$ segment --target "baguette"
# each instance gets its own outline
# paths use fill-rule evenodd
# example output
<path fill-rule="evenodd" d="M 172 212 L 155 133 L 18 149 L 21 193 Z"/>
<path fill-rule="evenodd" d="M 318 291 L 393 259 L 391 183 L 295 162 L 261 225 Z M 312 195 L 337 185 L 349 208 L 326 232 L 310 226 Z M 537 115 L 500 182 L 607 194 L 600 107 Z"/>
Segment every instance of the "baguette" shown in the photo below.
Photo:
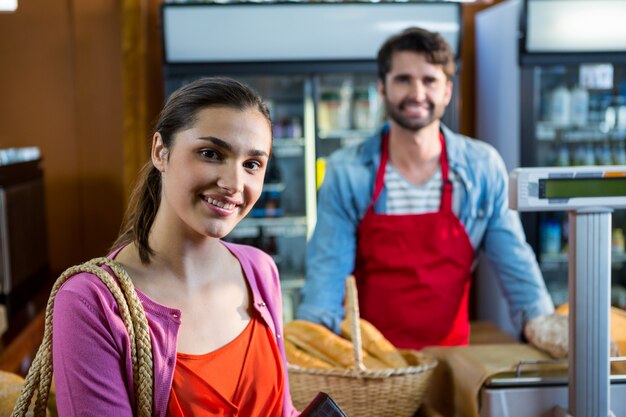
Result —
<path fill-rule="evenodd" d="M 338 368 L 354 369 L 354 359 L 353 346 L 351 342 L 337 335 L 325 327 L 311 322 L 300 320 L 295 320 L 288 323 L 284 326 L 284 330 L 285 338 L 307 353 Z M 363 361 L 366 368 L 375 369 L 382 369 L 387 367 L 383 362 L 376 359 L 364 352 Z"/>
<path fill-rule="evenodd" d="M 288 363 L 294 365 L 304 368 L 323 369 L 333 369 L 334 367 L 329 363 L 317 358 L 298 348 L 294 343 L 289 340 L 284 340 L 285 351 Z"/>
<path fill-rule="evenodd" d="M 374 325 L 364 319 L 360 319 L 360 326 L 363 349 L 375 358 L 381 361 L 389 367 L 394 368 L 402 368 L 410 366 L 400 352 L 384 336 Z M 352 329 L 349 320 L 344 319 L 340 327 L 342 336 L 348 340 L 352 340 Z"/>

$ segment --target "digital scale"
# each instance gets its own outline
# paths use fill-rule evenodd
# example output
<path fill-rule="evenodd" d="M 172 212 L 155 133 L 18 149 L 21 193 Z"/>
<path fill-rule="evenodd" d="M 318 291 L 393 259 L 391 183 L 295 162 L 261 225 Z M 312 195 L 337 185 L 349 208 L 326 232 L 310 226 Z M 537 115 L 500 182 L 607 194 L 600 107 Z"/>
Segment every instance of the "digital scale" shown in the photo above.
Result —
<path fill-rule="evenodd" d="M 612 210 L 626 208 L 626 166 L 586 166 L 573 167 L 517 168 L 510 173 L 509 203 L 511 208 L 520 212 L 565 211 L 569 212 L 569 268 L 568 285 L 570 301 L 569 320 L 568 393 L 568 411 L 556 406 L 552 415 L 566 417 L 607 417 L 616 415 L 610 410 L 610 346 L 609 327 L 611 272 L 611 232 Z M 615 413 L 622 412 L 615 409 L 617 398 L 613 406 Z"/>

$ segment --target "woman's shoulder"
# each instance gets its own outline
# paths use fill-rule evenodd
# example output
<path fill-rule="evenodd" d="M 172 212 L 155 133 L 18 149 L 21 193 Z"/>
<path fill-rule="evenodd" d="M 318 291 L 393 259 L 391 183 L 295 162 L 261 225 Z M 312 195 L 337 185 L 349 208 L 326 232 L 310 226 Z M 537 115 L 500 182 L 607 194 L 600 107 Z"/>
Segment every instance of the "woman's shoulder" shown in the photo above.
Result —
<path fill-rule="evenodd" d="M 223 241 L 222 243 L 241 261 L 247 261 L 253 263 L 258 263 L 258 262 L 274 264 L 274 262 L 270 255 L 258 248 L 248 245 L 235 243 L 231 242 L 227 242 Z"/>
<path fill-rule="evenodd" d="M 113 309 L 116 304 L 115 299 L 108 287 L 94 272 L 80 271 L 76 271 L 75 273 L 67 275 L 61 285 L 56 296 L 57 300 L 61 299 L 65 303 L 75 303 L 79 302 L 87 305 L 91 307 L 98 305 L 107 309 Z M 113 277 L 103 267 L 103 271 Z"/>
<path fill-rule="evenodd" d="M 258 248 L 247 245 L 227 242 L 223 242 L 224 244 L 238 260 L 247 276 L 250 280 L 254 280 L 259 285 L 269 285 L 272 281 L 274 286 L 278 286 L 279 276 L 277 267 L 272 257 Z"/>

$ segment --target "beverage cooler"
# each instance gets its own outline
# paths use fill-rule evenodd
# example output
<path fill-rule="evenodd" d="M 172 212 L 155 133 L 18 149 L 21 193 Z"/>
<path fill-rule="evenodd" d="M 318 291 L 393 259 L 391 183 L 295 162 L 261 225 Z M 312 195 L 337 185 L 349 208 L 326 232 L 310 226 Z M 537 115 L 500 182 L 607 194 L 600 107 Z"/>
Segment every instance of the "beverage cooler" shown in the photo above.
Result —
<path fill-rule="evenodd" d="M 299 291 L 304 281 L 306 244 L 316 222 L 316 192 L 323 178 L 325 158 L 334 150 L 362 140 L 371 135 L 384 119 L 383 107 L 377 93 L 376 52 L 387 37 L 409 26 L 419 26 L 440 32 L 457 52 L 460 32 L 460 7 L 455 3 L 412 2 L 408 3 L 232 3 L 164 4 L 161 11 L 164 48 L 164 72 L 166 95 L 197 77 L 218 75 L 229 76 L 246 82 L 258 91 L 269 104 L 274 130 L 273 154 L 267 172 L 263 193 L 248 217 L 235 228 L 227 240 L 253 245 L 270 254 L 279 268 L 284 294 L 285 320 L 291 320 L 299 300 Z M 446 123 L 454 129 L 458 126 L 458 86 L 446 116 Z"/>
<path fill-rule="evenodd" d="M 626 26 L 622 23 L 626 12 L 626 2 L 611 0 L 514 0 L 498 4 L 477 14 L 476 22 L 477 78 L 477 136 L 495 146 L 503 157 L 509 171 L 516 167 L 600 165 L 626 165 Z M 568 214 L 552 212 L 521 216 L 527 238 L 535 251 L 549 291 L 556 306 L 568 301 Z M 613 213 L 612 234 L 612 305 L 626 309 L 626 256 L 624 252 L 625 212 L 618 210 Z M 511 332 L 517 331 L 509 321 L 504 302 L 489 266 L 481 265 L 477 286 L 480 318 L 490 319 Z"/>

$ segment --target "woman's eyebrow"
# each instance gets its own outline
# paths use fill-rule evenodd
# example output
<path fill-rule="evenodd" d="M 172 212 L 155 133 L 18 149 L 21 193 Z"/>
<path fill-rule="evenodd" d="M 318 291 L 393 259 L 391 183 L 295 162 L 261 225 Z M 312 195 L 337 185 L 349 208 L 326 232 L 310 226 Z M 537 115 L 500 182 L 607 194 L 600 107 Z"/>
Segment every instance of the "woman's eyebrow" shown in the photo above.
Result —
<path fill-rule="evenodd" d="M 227 150 L 232 151 L 233 149 L 232 145 L 231 145 L 226 141 L 213 136 L 204 136 L 202 137 L 198 137 L 199 141 L 200 140 L 208 141 L 218 146 Z"/>
<path fill-rule="evenodd" d="M 197 139 L 202 140 L 208 141 L 219 147 L 220 147 L 228 151 L 233 151 L 232 145 L 226 141 L 216 137 L 212 136 L 204 136 Z M 258 149 L 253 149 L 248 152 L 248 156 L 256 156 L 254 157 L 263 156 L 269 158 L 269 154 L 266 151 Z"/>

